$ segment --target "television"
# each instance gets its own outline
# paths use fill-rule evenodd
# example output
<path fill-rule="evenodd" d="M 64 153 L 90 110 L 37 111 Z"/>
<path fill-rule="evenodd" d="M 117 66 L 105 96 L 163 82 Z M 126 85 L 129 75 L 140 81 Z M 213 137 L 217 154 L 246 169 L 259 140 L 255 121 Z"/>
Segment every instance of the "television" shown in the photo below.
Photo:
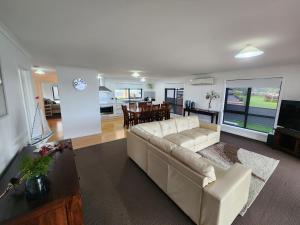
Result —
<path fill-rule="evenodd" d="M 295 130 L 300 131 L 300 101 L 282 100 L 280 110 L 278 121 L 278 125 L 286 128 Z"/>

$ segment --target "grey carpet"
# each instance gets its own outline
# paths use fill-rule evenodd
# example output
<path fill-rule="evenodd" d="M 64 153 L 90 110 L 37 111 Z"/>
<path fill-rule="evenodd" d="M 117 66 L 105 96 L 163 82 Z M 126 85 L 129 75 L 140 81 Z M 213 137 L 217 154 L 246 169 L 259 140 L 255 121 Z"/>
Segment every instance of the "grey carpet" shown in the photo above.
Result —
<path fill-rule="evenodd" d="M 185 225 L 194 224 L 142 171 L 135 163 L 127 158 L 126 153 L 126 139 L 116 141 L 93 146 L 76 151 L 76 159 L 83 199 L 84 219 L 86 225 Z M 222 141 L 280 160 L 279 165 L 255 201 L 243 217 L 238 216 L 233 224 L 236 225 L 300 225 L 300 160 L 285 153 L 271 149 L 263 143 L 224 133 L 220 136 Z"/>

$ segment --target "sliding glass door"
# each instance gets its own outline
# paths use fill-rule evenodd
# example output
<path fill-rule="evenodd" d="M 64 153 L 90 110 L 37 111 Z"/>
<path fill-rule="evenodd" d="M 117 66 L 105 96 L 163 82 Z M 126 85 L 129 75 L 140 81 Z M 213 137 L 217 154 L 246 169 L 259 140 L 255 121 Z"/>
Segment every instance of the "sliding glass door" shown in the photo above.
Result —
<path fill-rule="evenodd" d="M 247 102 L 248 88 L 227 88 L 226 91 L 225 101 L 224 114 L 224 123 L 230 125 L 241 127 L 245 127 L 246 117 Z"/>
<path fill-rule="evenodd" d="M 241 86 L 236 88 L 232 87 L 227 87 L 226 91 L 224 109 L 223 124 L 249 129 L 266 133 L 272 132 L 273 130 L 276 115 L 281 83 L 277 85 L 272 86 L 274 87 L 261 87 L 265 85 L 261 85 L 257 84 L 258 87 L 253 87 L 255 82 L 250 82 L 253 86 L 251 87 L 240 87 L 243 86 L 247 86 L 247 81 L 245 81 L 245 84 L 241 85 L 241 81 L 237 86 Z"/>
<path fill-rule="evenodd" d="M 182 88 L 166 88 L 165 91 L 165 102 L 166 102 L 170 105 L 171 109 L 171 113 L 178 114 L 178 115 L 182 115 L 183 111 L 183 99 L 184 89 Z"/>

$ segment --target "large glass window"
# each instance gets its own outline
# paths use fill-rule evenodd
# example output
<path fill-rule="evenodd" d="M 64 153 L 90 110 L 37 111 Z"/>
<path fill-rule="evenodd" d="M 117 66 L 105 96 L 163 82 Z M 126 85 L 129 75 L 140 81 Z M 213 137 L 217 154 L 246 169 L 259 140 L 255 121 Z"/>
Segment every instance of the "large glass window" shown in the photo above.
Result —
<path fill-rule="evenodd" d="M 115 97 L 117 100 L 132 99 L 141 99 L 142 97 L 142 89 L 131 89 L 128 88 L 124 89 L 116 89 L 115 92 Z"/>
<path fill-rule="evenodd" d="M 128 99 L 129 99 L 129 94 L 128 89 L 116 89 L 115 92 L 115 97 L 117 100 Z"/>
<path fill-rule="evenodd" d="M 235 83 L 231 84 L 226 90 L 224 109 L 223 123 L 229 125 L 249 129 L 266 133 L 272 132 L 273 130 L 276 115 L 278 102 L 280 91 L 281 81 L 274 82 L 274 79 L 269 85 L 274 87 L 268 87 L 268 82 L 264 81 L 261 85 L 258 78 L 257 82 L 242 81 L 236 82 L 237 87 L 232 87 Z M 247 83 L 248 82 L 250 87 L 246 87 Z M 255 85 L 260 86 L 255 88 Z"/>
<path fill-rule="evenodd" d="M 142 89 L 129 89 L 130 100 L 131 99 L 141 99 L 142 97 Z"/>

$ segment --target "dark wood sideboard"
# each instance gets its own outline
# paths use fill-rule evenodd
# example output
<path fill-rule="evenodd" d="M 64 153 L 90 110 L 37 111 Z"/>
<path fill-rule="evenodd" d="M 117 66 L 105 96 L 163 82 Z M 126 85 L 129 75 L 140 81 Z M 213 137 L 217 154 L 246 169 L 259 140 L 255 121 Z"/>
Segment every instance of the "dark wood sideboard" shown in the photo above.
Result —
<path fill-rule="evenodd" d="M 296 156 L 300 157 L 300 132 L 298 131 L 293 130 L 285 128 L 277 128 L 275 131 L 273 146 L 274 148 L 282 150 Z"/>
<path fill-rule="evenodd" d="M 183 116 L 185 116 L 186 112 L 188 112 L 188 116 L 191 114 L 189 113 L 194 113 L 199 114 L 206 115 L 211 117 L 211 124 L 212 122 L 213 124 L 215 119 L 215 123 L 218 124 L 219 116 L 219 112 L 217 111 L 212 110 L 208 110 L 197 108 L 184 108 L 183 112 Z"/>
<path fill-rule="evenodd" d="M 0 224 L 11 225 L 83 225 L 83 217 L 82 206 L 79 183 L 74 157 L 74 154 L 70 140 L 66 140 L 63 142 L 69 142 L 70 147 L 65 149 L 61 152 L 54 153 L 53 160 L 50 167 L 50 171 L 48 176 L 50 183 L 50 190 L 46 197 L 41 200 L 35 201 L 27 201 L 24 192 L 24 183 L 18 187 L 15 191 L 12 191 L 0 200 Z M 32 147 L 25 147 L 15 158 L 2 175 L 0 181 L 0 191 L 2 192 L 11 178 L 17 174 L 19 164 L 22 156 L 29 154 L 34 154 L 32 151 Z"/>

